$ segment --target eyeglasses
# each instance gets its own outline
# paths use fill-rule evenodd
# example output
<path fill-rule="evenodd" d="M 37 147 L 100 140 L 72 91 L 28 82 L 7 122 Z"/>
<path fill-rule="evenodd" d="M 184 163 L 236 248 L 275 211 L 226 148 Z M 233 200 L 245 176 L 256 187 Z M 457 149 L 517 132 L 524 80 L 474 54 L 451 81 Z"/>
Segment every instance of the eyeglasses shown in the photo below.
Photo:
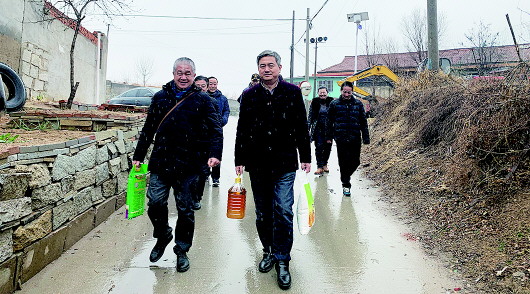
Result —
<path fill-rule="evenodd" d="M 342 91 L 343 94 L 352 94 L 352 91 Z"/>
<path fill-rule="evenodd" d="M 184 72 L 184 73 L 179 71 L 178 70 L 175 74 L 180 77 L 184 76 L 188 77 L 192 76 L 192 72 Z"/>

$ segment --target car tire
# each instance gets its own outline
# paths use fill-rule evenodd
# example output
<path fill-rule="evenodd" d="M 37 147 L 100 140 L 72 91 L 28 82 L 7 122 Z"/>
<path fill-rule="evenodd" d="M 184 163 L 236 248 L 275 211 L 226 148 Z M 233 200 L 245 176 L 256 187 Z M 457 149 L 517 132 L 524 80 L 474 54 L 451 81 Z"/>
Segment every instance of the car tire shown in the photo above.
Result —
<path fill-rule="evenodd" d="M 7 65 L 3 63 L 0 63 L 0 74 L 3 84 L 7 87 L 8 93 L 8 97 L 4 97 L 0 103 L 3 104 L 5 100 L 5 105 L 0 105 L 3 111 L 4 108 L 9 112 L 18 111 L 23 107 L 26 101 L 26 94 L 25 87 L 21 79 L 16 72 Z"/>

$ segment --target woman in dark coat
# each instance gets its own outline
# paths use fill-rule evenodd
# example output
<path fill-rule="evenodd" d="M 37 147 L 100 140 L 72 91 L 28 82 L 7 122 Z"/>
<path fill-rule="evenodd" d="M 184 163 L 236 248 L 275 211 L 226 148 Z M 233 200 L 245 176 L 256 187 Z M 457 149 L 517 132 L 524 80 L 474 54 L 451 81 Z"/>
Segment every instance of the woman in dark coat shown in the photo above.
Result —
<path fill-rule="evenodd" d="M 313 99 L 310 105 L 308 117 L 308 121 L 310 133 L 310 140 L 315 143 L 315 151 L 317 166 L 317 170 L 315 171 L 315 175 L 323 175 L 323 173 L 329 172 L 328 161 L 333 143 L 327 141 L 326 130 L 327 117 L 329 106 L 333 98 L 328 96 L 328 91 L 326 87 L 320 87 L 318 90 L 318 96 Z"/>

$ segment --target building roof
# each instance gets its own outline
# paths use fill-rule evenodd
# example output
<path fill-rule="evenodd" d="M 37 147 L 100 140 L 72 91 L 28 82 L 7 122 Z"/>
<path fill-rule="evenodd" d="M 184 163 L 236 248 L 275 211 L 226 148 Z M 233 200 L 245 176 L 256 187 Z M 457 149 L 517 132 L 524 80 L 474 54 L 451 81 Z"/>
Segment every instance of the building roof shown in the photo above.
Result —
<path fill-rule="evenodd" d="M 377 64 L 382 64 L 392 68 L 392 67 L 404 70 L 415 70 L 418 66 L 417 57 L 417 53 L 413 52 L 407 52 L 403 53 L 397 53 L 366 55 L 358 55 L 358 71 Z M 461 48 L 457 49 L 440 50 L 439 53 L 440 58 L 448 58 L 451 62 L 452 66 L 457 67 L 466 67 L 476 63 L 473 54 L 473 48 Z M 492 62 L 506 66 L 512 66 L 518 63 L 519 59 L 514 45 L 508 45 L 504 46 L 499 46 L 489 47 L 493 50 L 495 57 L 491 59 Z M 355 56 L 345 56 L 341 63 L 331 66 L 323 70 L 317 72 L 317 76 L 345 76 L 353 74 L 355 66 Z M 530 43 L 518 45 L 521 57 L 524 61 L 530 60 Z"/>

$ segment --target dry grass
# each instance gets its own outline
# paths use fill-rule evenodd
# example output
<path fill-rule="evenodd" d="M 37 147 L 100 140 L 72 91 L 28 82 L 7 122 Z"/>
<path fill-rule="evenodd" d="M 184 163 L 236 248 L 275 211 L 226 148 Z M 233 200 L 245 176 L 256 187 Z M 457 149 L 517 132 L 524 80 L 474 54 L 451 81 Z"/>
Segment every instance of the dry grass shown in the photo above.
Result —
<path fill-rule="evenodd" d="M 451 253 L 455 259 L 453 266 L 485 293 L 530 293 L 530 104 L 530 83 L 524 82 L 507 84 L 500 81 L 484 81 L 464 80 L 440 74 L 424 73 L 416 78 L 402 81 L 398 84 L 393 97 L 387 101 L 380 104 L 372 128 L 373 145 L 366 152 L 371 164 L 367 172 L 369 176 L 386 184 L 394 201 L 402 201 L 409 209 L 411 218 L 417 220 L 418 227 L 422 232 L 427 247 Z M 507 266 L 506 270 L 499 277 L 495 272 Z"/>

